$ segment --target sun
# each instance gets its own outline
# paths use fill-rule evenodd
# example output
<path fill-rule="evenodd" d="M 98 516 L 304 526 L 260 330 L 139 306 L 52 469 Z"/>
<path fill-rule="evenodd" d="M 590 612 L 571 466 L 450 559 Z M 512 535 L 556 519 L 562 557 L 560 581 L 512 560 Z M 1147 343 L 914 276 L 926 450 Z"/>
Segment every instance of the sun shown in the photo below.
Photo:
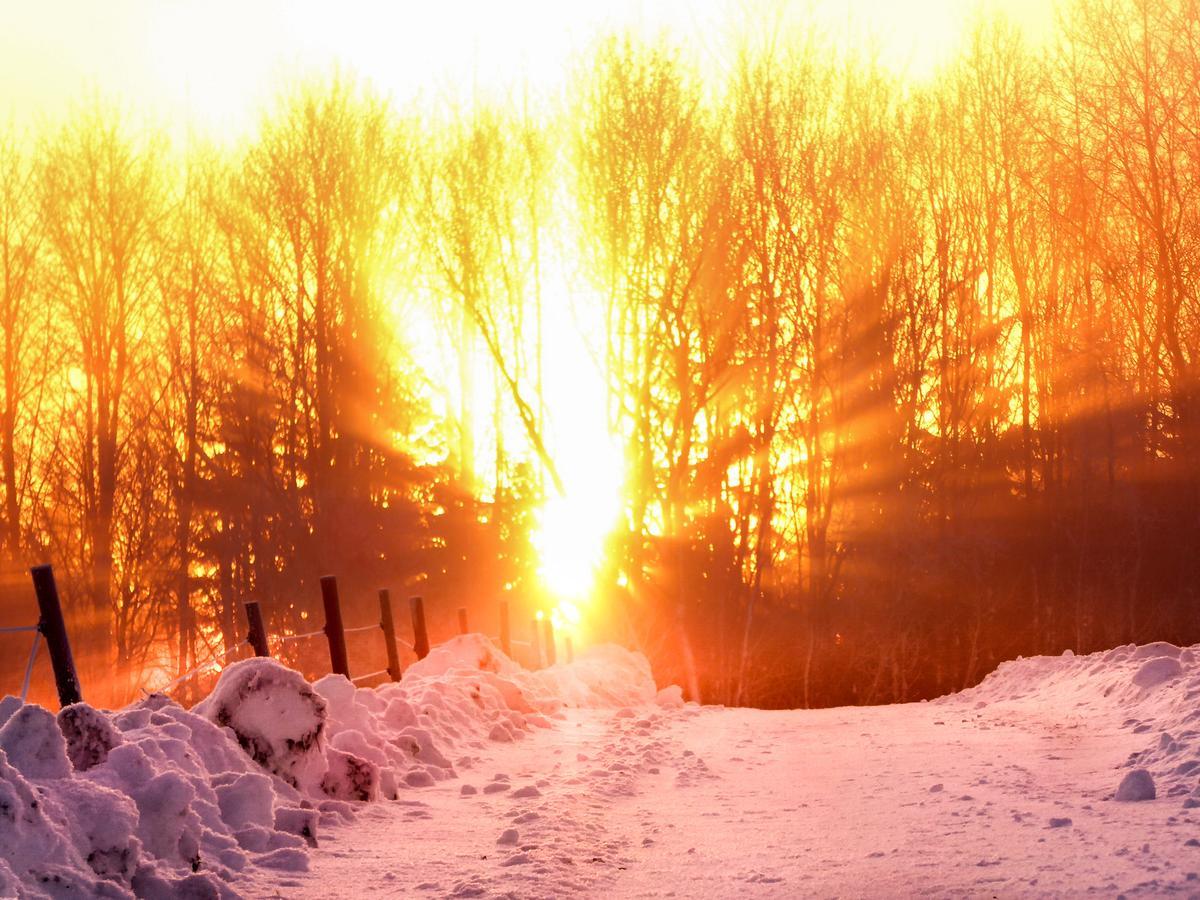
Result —
<path fill-rule="evenodd" d="M 602 451 L 589 453 L 577 468 L 590 461 L 593 465 L 586 476 L 568 480 L 566 496 L 549 498 L 538 512 L 538 527 L 532 539 L 539 557 L 539 577 L 558 603 L 566 601 L 577 607 L 588 601 L 603 555 L 605 542 L 618 518 L 620 506 L 619 484 L 614 455 Z"/>
<path fill-rule="evenodd" d="M 620 444 L 610 430 L 607 413 L 607 379 L 596 351 L 603 328 L 598 303 L 588 302 L 587 289 L 574 284 L 562 272 L 550 272 L 547 281 L 549 296 L 545 304 L 546 366 L 545 402 L 547 409 L 548 443 L 565 488 L 561 495 L 551 492 L 537 513 L 538 524 L 532 540 L 539 557 L 538 574 L 567 624 L 577 623 L 580 609 L 589 602 L 607 539 L 619 521 L 625 466 Z"/>
<path fill-rule="evenodd" d="M 519 337 L 519 355 L 532 360 L 538 356 L 537 335 L 541 335 L 541 386 L 532 379 L 521 384 L 522 399 L 544 411 L 542 438 L 564 489 L 559 493 L 550 478 L 544 478 L 544 495 L 533 510 L 535 524 L 529 539 L 534 550 L 538 591 L 548 602 L 547 611 L 557 627 L 577 628 L 593 598 L 597 571 L 601 567 L 608 538 L 620 523 L 626 468 L 621 442 L 611 431 L 608 416 L 608 379 L 603 367 L 604 320 L 602 299 L 581 279 L 569 275 L 560 254 L 549 249 L 541 262 L 540 328 L 530 322 Z M 495 397 L 497 375 L 491 358 L 480 340 L 472 350 L 472 391 L 467 404 L 475 413 L 472 419 L 474 457 L 472 464 L 482 497 L 494 492 L 495 428 L 501 427 L 505 452 L 536 466 L 539 461 L 518 418 L 508 405 L 500 420 L 487 412 Z M 389 307 L 392 322 L 417 366 L 427 371 L 454 371 L 457 349 L 453 335 L 433 321 L 425 305 L 396 299 Z M 422 396 L 436 416 L 451 422 L 462 404 L 461 387 L 452 377 L 438 390 L 427 390 Z M 428 447 L 404 444 L 425 463 L 438 463 L 448 451 L 444 443 L 433 439 Z"/>

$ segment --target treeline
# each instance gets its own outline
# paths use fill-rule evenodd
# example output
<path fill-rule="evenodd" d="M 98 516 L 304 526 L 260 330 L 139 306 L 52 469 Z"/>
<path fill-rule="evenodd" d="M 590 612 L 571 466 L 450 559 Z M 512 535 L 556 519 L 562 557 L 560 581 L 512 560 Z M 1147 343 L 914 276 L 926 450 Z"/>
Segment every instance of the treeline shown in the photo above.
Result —
<path fill-rule="evenodd" d="M 820 42 L 770 40 L 743 55 L 714 104 L 670 54 L 617 44 L 601 57 L 579 116 L 584 219 L 601 248 L 595 269 L 607 278 L 617 422 L 629 441 L 629 533 L 619 550 L 634 602 L 645 592 L 678 628 L 650 630 L 679 646 L 673 673 L 709 699 L 768 705 L 859 703 L 915 699 L 965 687 L 1016 654 L 1091 650 L 1127 641 L 1200 639 L 1200 410 L 1197 377 L 1200 357 L 1200 5 L 1188 0 L 1085 0 L 1065 7 L 1056 42 L 1034 53 L 1004 21 L 983 22 L 931 85 L 899 86 L 868 65 L 830 61 Z"/>
<path fill-rule="evenodd" d="M 421 305 L 428 291 L 410 265 L 428 219 L 443 212 L 445 190 L 420 192 L 455 176 L 451 155 L 461 149 L 451 133 L 420 134 L 384 101 L 342 77 L 298 89 L 265 118 L 256 137 L 236 153 L 198 146 L 181 153 L 110 105 L 96 101 L 37 140 L 0 144 L 0 443 L 6 619 L 22 622 L 34 615 L 26 566 L 49 559 L 59 571 L 83 682 L 97 702 L 125 702 L 137 687 L 162 682 L 244 639 L 243 600 L 261 599 L 273 634 L 302 633 L 320 627 L 319 575 L 339 573 L 352 618 L 377 619 L 376 586 L 428 594 L 449 621 L 459 597 L 496 596 L 505 585 L 520 587 L 532 564 L 519 517 L 535 494 L 493 485 L 485 504 L 474 488 L 472 451 L 457 457 L 448 444 L 461 427 L 438 418 L 429 382 L 444 373 L 419 371 L 404 332 L 405 320 L 427 312 L 426 337 L 470 328 L 469 308 L 446 301 Z M 19 683 L 18 654 L 12 654 L 8 683 Z"/>
<path fill-rule="evenodd" d="M 675 49 L 618 38 L 599 44 L 554 105 L 481 105 L 440 115 L 406 113 L 343 78 L 287 96 L 239 150 L 176 149 L 98 104 L 32 141 L 0 143 L 0 545 L 8 571 L 4 614 L 27 619 L 26 565 L 49 559 L 63 572 L 85 683 L 115 671 L 108 700 L 121 702 L 154 667 L 175 673 L 242 639 L 241 600 L 265 599 L 276 634 L 314 629 L 318 575 L 337 571 L 367 616 L 371 588 L 387 584 L 484 613 L 506 592 L 529 610 L 542 600 L 530 538 L 540 501 L 561 489 L 543 380 L 545 276 L 556 248 L 579 273 L 605 327 L 590 337 L 609 384 L 609 424 L 625 451 L 623 509 L 590 610 L 590 633 L 622 637 L 646 648 L 660 676 L 711 702 L 787 705 L 903 701 L 963 687 L 1016 653 L 1084 651 L 1134 639 L 1200 640 L 1200 384 L 1200 7 L 1192 0 L 1081 0 L 1065 10 L 1057 40 L 1036 52 L 1004 21 L 985 22 L 932 83 L 908 85 L 803 33 L 748 40 L 716 89 Z M 445 347 L 443 368 L 421 352 L 428 340 Z"/>

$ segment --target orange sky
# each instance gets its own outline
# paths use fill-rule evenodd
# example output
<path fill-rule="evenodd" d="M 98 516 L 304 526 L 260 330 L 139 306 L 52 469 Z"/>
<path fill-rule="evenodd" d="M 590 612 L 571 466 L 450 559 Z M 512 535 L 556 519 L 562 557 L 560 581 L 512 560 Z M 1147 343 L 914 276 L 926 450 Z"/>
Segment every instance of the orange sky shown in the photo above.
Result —
<path fill-rule="evenodd" d="M 763 16 L 763 9 L 783 6 L 792 18 L 810 17 L 842 43 L 864 44 L 872 34 L 887 65 L 921 78 L 952 50 L 972 7 L 961 0 L 823 0 L 778 3 L 770 0 L 621 0 L 587 3 L 564 0 L 421 0 L 336 0 L 0 0 L 0 119 L 23 124 L 58 115 L 90 87 L 175 125 L 189 121 L 214 134 L 237 134 L 253 123 L 256 111 L 288 75 L 342 62 L 402 100 L 421 93 L 433 100 L 445 93 L 469 96 L 479 85 L 491 90 L 523 81 L 551 87 L 561 80 L 573 57 L 605 29 L 629 27 L 653 34 L 665 31 L 689 45 L 707 69 L 720 72 L 730 35 Z M 1053 16 L 1049 0 L 983 0 L 987 9 L 1003 9 L 1025 25 L 1035 39 L 1047 32 Z"/>

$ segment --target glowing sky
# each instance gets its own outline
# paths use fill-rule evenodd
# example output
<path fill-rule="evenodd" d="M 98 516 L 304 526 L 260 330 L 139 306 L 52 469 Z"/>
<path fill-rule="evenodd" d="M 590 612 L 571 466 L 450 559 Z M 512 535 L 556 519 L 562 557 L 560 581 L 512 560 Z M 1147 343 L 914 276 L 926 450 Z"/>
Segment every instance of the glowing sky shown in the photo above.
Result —
<path fill-rule="evenodd" d="M 615 0 L 591 3 L 555 0 L 167 0 L 0 0 L 0 121 L 35 123 L 43 116 L 56 117 L 91 89 L 174 125 L 189 121 L 214 134 L 238 134 L 254 121 L 256 112 L 292 74 L 342 64 L 402 101 L 419 93 L 435 100 L 444 93 L 467 97 L 480 87 L 492 91 L 523 82 L 553 88 L 577 57 L 604 30 L 629 28 L 652 35 L 665 32 L 683 42 L 709 71 L 719 72 L 728 57 L 729 37 L 780 4 L 765 0 Z M 954 48 L 972 9 L 964 0 L 818 0 L 782 4 L 791 18 L 809 17 L 837 40 L 859 45 L 876 40 L 882 61 L 894 69 L 922 78 Z M 1004 9 L 1036 39 L 1047 31 L 1053 15 L 1049 0 L 984 0 L 985 9 Z"/>

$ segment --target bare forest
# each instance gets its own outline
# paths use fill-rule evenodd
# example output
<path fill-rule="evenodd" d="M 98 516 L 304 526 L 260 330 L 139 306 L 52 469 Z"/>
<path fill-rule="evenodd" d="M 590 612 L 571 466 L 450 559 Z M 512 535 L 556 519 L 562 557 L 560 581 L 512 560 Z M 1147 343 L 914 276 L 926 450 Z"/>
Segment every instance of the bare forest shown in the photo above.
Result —
<path fill-rule="evenodd" d="M 809 33 L 747 35 L 715 81 L 671 43 L 613 36 L 578 61 L 562 95 L 424 106 L 382 96 L 347 72 L 288 86 L 252 135 L 233 145 L 177 139 L 113 101 L 82 98 L 74 114 L 33 131 L 0 130 L 0 627 L 34 619 L 29 566 L 55 564 L 84 690 L 93 704 L 121 704 L 241 642 L 244 599 L 260 600 L 274 636 L 320 627 L 319 576 L 338 574 L 350 623 L 376 615 L 375 589 L 424 596 L 434 630 L 450 631 L 457 606 L 492 634 L 497 601 L 510 601 L 517 629 L 539 610 L 560 611 L 580 642 L 611 638 L 646 651 L 658 677 L 707 702 L 775 707 L 883 703 L 930 697 L 973 684 L 1003 659 L 1159 639 L 1200 642 L 1200 4 L 1193 0 L 1079 0 L 1066 8 L 1053 41 L 1034 48 L 1006 21 L 985 20 L 936 78 L 912 84 Z M 598 567 L 569 598 L 545 580 L 540 511 L 587 480 L 588 459 L 569 459 L 549 355 L 568 327 L 583 344 L 604 396 L 595 412 L 621 451 L 620 480 Z M 20 681 L 26 641 L 0 635 L 4 685 Z"/>

